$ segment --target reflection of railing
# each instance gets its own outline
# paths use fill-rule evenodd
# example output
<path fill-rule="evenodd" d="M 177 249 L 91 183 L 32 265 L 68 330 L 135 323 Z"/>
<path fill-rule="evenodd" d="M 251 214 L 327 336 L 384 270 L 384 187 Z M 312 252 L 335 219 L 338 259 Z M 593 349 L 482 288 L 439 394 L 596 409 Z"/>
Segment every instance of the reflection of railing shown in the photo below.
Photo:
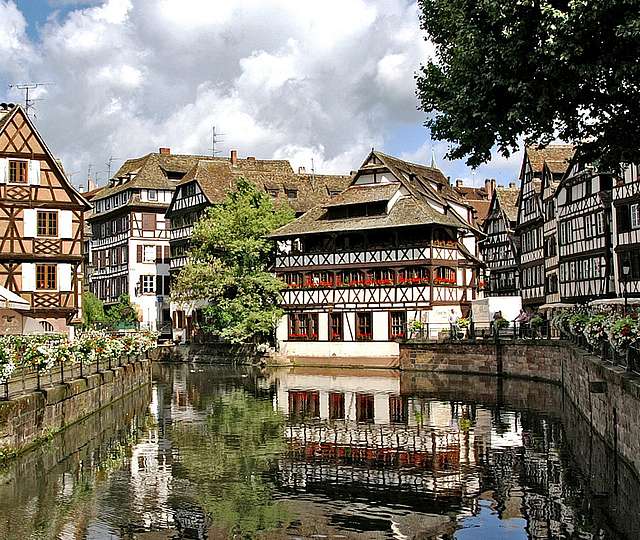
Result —
<path fill-rule="evenodd" d="M 91 363 L 70 363 L 60 360 L 52 369 L 46 370 L 38 367 L 28 368 L 16 368 L 9 379 L 1 384 L 2 394 L 0 398 L 5 400 L 58 385 L 65 384 L 77 379 L 83 379 L 89 376 L 131 364 L 147 357 L 133 357 L 125 356 L 113 361 L 110 356 L 105 360 L 98 357 Z"/>

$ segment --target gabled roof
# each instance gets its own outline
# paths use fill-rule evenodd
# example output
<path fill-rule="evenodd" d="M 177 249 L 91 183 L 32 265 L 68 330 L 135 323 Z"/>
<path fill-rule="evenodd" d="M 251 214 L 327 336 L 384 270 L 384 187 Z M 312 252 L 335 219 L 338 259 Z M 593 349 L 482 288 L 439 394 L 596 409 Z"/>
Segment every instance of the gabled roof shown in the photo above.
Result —
<path fill-rule="evenodd" d="M 550 162 L 554 168 L 559 169 L 565 168 L 559 172 L 564 173 L 575 151 L 574 145 L 560 144 L 551 144 L 545 147 L 540 147 L 531 145 L 525 147 L 525 153 L 530 163 L 534 173 L 541 173 L 545 162 Z"/>
<path fill-rule="evenodd" d="M 333 207 L 378 202 L 389 201 L 401 186 L 400 183 L 389 183 L 387 184 L 375 184 L 355 185 L 350 187 L 346 190 L 331 199 L 325 203 L 324 207 Z"/>
<path fill-rule="evenodd" d="M 520 193 L 520 188 L 513 188 L 497 187 L 494 196 L 497 198 L 500 208 L 509 222 L 517 222 L 518 206 L 518 201 Z"/>
<path fill-rule="evenodd" d="M 3 104 L 5 107 L 0 108 L 0 133 L 4 130 L 12 118 L 20 113 L 31 131 L 43 150 L 50 160 L 50 164 L 58 174 L 59 180 L 73 195 L 77 199 L 78 203 L 87 209 L 92 208 L 90 204 L 74 186 L 72 185 L 62 167 L 60 161 L 56 159 L 42 137 L 29 117 L 19 104 Z"/>
<path fill-rule="evenodd" d="M 303 174 L 295 173 L 288 160 L 260 160 L 253 158 L 237 159 L 233 165 L 229 158 L 200 158 L 176 185 L 180 186 L 196 181 L 208 201 L 213 204 L 222 202 L 230 189 L 234 187 L 236 180 L 242 177 L 264 190 L 275 191 L 298 213 L 304 212 L 316 205 L 326 202 L 332 193 L 345 190 L 351 180 L 350 176 Z M 289 197 L 287 192 L 294 192 L 295 197 Z M 326 185 L 331 185 L 331 190 L 327 189 Z"/>

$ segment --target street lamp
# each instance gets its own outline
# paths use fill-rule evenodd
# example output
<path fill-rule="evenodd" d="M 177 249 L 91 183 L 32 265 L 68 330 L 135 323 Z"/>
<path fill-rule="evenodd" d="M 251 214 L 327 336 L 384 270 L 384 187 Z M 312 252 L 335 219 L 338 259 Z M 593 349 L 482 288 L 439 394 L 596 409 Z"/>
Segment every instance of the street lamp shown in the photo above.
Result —
<path fill-rule="evenodd" d="M 625 257 L 622 266 L 623 279 L 624 291 L 623 289 L 624 295 L 624 314 L 626 317 L 628 305 L 627 292 L 627 286 L 628 278 L 630 271 L 630 263 L 628 257 Z"/>

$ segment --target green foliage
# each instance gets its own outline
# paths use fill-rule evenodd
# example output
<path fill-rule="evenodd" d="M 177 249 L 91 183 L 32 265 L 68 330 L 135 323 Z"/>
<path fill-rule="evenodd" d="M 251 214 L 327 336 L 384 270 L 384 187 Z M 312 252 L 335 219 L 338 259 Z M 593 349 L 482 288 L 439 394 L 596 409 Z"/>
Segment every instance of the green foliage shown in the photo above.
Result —
<path fill-rule="evenodd" d="M 498 330 L 506 328 L 509 326 L 509 322 L 504 318 L 502 316 L 494 320 L 494 325 Z"/>
<path fill-rule="evenodd" d="M 636 2 L 629 0 L 594 1 L 590 0 L 486 0 L 479 2 L 464 0 L 419 0 L 422 26 L 435 46 L 436 55 L 425 64 L 417 78 L 417 93 L 423 110 L 433 114 L 427 122 L 435 139 L 447 139 L 455 145 L 449 153 L 450 158 L 468 157 L 468 165 L 476 166 L 488 160 L 494 145 L 505 156 L 516 150 L 521 136 L 529 143 L 548 143 L 557 138 L 580 145 L 589 161 L 601 159 L 603 165 L 616 166 L 621 162 L 637 162 L 640 158 L 640 122 L 640 63 L 638 57 L 640 42 L 640 11 Z"/>
<path fill-rule="evenodd" d="M 273 500 L 273 488 L 266 475 L 277 463 L 278 458 L 284 449 L 284 418 L 274 410 L 270 400 L 258 400 L 241 390 L 236 390 L 227 394 L 215 396 L 208 406 L 208 414 L 206 424 L 183 423 L 176 425 L 172 434 L 172 440 L 180 455 L 180 463 L 194 487 L 194 496 L 203 509 L 216 525 L 228 531 L 230 538 L 255 538 L 258 532 L 275 528 L 287 521 L 287 514 L 283 504 Z"/>
<path fill-rule="evenodd" d="M 180 304 L 206 299 L 204 330 L 231 342 L 268 341 L 282 313 L 279 306 L 283 284 L 269 272 L 274 243 L 266 237 L 269 233 L 293 219 L 295 213 L 288 207 L 275 207 L 272 198 L 244 179 L 238 179 L 236 189 L 228 194 L 224 202 L 209 209 L 207 216 L 198 222 L 192 238 L 191 260 L 180 273 L 173 288 L 172 299 Z"/>
<path fill-rule="evenodd" d="M 107 309 L 105 321 L 114 325 L 135 325 L 138 321 L 138 314 L 136 308 L 132 303 L 128 294 L 124 294 L 119 297 L 118 302 Z"/>
<path fill-rule="evenodd" d="M 90 327 L 96 324 L 105 322 L 106 318 L 104 308 L 102 301 L 89 291 L 84 291 L 82 295 L 83 322 L 85 327 Z"/>

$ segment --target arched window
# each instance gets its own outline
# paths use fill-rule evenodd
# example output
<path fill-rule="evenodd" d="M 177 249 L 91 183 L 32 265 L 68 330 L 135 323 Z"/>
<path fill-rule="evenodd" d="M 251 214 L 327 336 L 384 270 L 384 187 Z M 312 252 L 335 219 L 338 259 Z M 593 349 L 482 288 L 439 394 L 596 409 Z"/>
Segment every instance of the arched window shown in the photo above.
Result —
<path fill-rule="evenodd" d="M 438 267 L 435 271 L 434 283 L 441 285 L 455 285 L 457 280 L 456 279 L 456 272 L 453 268 L 447 267 Z"/>
<path fill-rule="evenodd" d="M 53 333 L 55 330 L 53 324 L 47 321 L 39 321 L 41 328 L 44 333 Z"/>

